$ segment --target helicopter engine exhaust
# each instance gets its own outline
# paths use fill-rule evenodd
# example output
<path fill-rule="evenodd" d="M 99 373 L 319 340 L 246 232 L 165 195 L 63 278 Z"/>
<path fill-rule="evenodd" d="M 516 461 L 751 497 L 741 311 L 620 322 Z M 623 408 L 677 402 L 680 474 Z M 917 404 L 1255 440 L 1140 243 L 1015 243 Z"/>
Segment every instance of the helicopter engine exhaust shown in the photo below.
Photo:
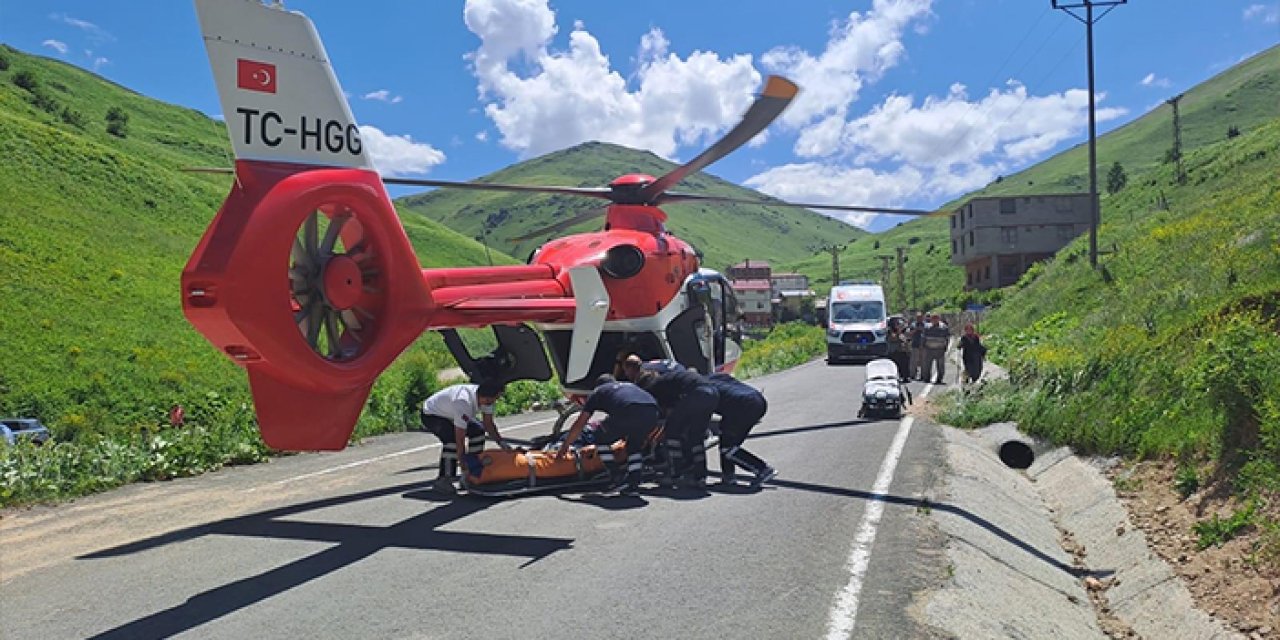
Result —
<path fill-rule="evenodd" d="M 617 279 L 626 279 L 634 276 L 641 272 L 645 263 L 644 253 L 636 245 L 620 244 L 609 249 L 600 264 L 601 270 L 610 277 Z"/>

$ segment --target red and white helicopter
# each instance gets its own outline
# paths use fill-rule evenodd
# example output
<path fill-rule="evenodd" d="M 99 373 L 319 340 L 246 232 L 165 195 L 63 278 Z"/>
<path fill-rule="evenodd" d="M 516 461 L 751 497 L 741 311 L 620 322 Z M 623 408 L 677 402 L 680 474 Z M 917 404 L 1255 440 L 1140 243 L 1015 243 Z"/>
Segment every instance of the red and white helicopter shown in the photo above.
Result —
<path fill-rule="evenodd" d="M 700 371 L 731 370 L 739 355 L 738 311 L 732 288 L 717 272 L 701 269 L 695 249 L 665 229 L 661 204 L 691 200 L 760 203 L 752 200 L 674 193 L 668 189 L 747 142 L 779 115 L 798 91 L 786 78 L 769 77 L 760 96 L 734 128 L 704 152 L 664 176 L 623 175 L 601 189 L 381 178 L 374 168 L 314 26 L 306 16 L 253 0 L 194 0 L 236 158 L 234 186 L 182 272 L 184 315 L 208 340 L 247 371 L 262 437 L 269 446 L 283 450 L 337 450 L 345 447 L 377 376 L 424 331 L 441 329 L 452 352 L 470 376 L 550 380 L 549 352 L 566 394 L 586 393 L 597 375 L 613 370 L 616 355 L 623 350 L 654 358 L 673 358 Z M 524 266 L 421 269 L 383 184 L 567 194 L 609 200 L 603 231 L 561 237 L 542 246 Z M 475 359 L 452 329 L 461 327 L 492 327 L 499 343 L 495 352 Z M 793 206 L 920 215 L 928 211 L 789 203 Z M 589 218 L 577 216 L 537 233 L 557 231 Z"/>

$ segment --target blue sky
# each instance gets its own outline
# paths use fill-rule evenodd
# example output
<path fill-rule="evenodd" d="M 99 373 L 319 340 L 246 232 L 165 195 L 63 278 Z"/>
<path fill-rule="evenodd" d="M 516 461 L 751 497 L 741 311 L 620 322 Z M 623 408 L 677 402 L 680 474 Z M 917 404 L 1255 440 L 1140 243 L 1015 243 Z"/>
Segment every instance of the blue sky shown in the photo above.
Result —
<path fill-rule="evenodd" d="M 843 0 L 621 3 L 579 0 L 288 1 L 286 7 L 307 13 L 317 25 L 359 123 L 382 134 L 373 158 L 385 173 L 466 181 L 517 161 L 595 138 L 647 149 L 674 160 L 690 158 L 737 120 L 768 73 L 780 73 L 800 83 L 803 94 L 763 138 L 711 167 L 720 176 L 790 200 L 930 208 L 1086 139 L 1085 27 L 1044 0 Z M 42 2 L 0 0 L 0 42 L 87 68 L 139 93 L 215 115 L 220 112 L 192 4 L 173 0 L 53 0 Z M 1132 0 L 1100 20 L 1095 31 L 1101 131 L 1109 130 L 1280 40 L 1280 3 L 1275 0 Z M 849 216 L 845 219 L 878 230 L 902 218 Z"/>

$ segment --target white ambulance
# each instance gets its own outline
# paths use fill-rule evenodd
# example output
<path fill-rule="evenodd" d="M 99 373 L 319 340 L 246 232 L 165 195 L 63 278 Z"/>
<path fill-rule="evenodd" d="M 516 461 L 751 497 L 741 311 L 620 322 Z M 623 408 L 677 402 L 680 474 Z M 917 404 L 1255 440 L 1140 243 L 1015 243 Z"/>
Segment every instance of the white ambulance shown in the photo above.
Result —
<path fill-rule="evenodd" d="M 827 364 L 835 364 L 842 360 L 867 361 L 888 355 L 888 344 L 886 338 L 888 331 L 888 319 L 883 288 L 874 282 L 842 282 L 830 290 L 827 306 Z"/>

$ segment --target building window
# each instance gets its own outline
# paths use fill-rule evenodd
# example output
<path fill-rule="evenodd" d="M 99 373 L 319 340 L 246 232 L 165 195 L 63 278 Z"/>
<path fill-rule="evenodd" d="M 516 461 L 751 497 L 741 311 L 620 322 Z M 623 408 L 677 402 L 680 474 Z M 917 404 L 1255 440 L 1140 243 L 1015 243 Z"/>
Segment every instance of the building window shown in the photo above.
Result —
<path fill-rule="evenodd" d="M 970 230 L 969 235 L 969 246 L 974 246 L 974 232 Z"/>
<path fill-rule="evenodd" d="M 999 204 L 999 209 L 1001 214 L 1015 214 L 1017 209 L 1016 204 L 1016 199 L 1012 198 L 1001 198 Z"/>
<path fill-rule="evenodd" d="M 952 214 L 950 223 L 952 229 L 955 229 L 957 225 L 956 220 L 958 216 L 958 214 Z"/>
<path fill-rule="evenodd" d="M 1008 244 L 1017 244 L 1017 227 L 1003 227 L 1001 230 L 1001 237 L 1002 241 Z"/>
<path fill-rule="evenodd" d="M 988 264 L 984 269 L 984 280 L 989 280 L 990 278 L 990 265 Z"/>
<path fill-rule="evenodd" d="M 969 287 L 973 285 L 973 273 L 971 272 L 967 272 L 966 274 L 967 278 L 966 279 L 966 283 Z"/>
<path fill-rule="evenodd" d="M 951 247 L 953 255 L 958 254 L 959 252 L 957 248 L 957 241 L 953 240 L 951 242 Z"/>

